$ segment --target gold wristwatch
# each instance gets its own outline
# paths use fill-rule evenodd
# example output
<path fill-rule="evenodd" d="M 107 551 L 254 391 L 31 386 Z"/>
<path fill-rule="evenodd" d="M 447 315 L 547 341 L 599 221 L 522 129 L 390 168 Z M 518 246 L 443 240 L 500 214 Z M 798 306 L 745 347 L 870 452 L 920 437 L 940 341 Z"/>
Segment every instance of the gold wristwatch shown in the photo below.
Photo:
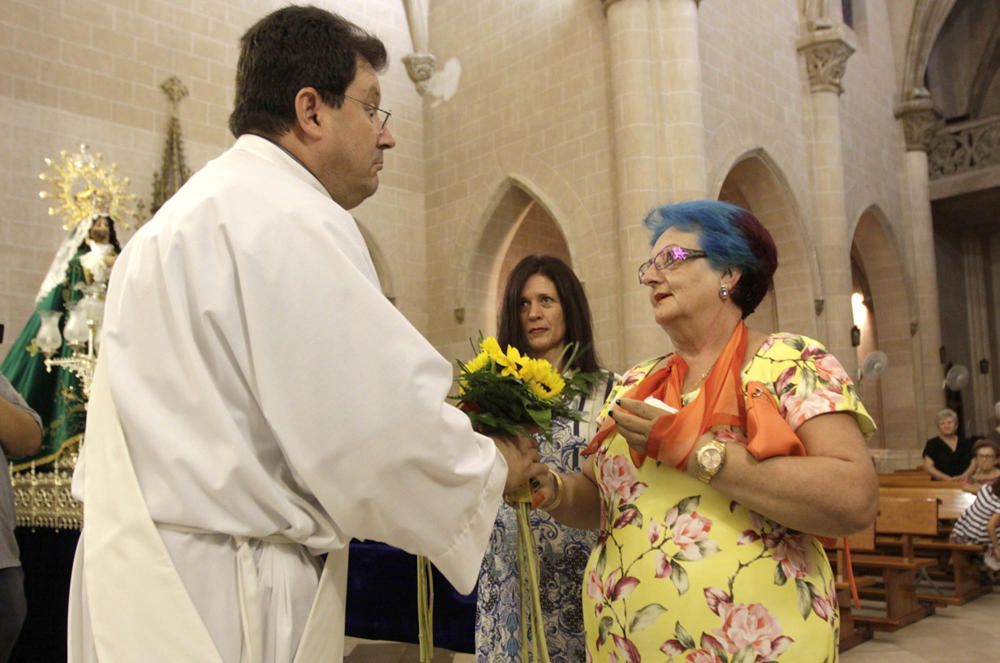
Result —
<path fill-rule="evenodd" d="M 722 468 L 725 462 L 726 456 L 726 445 L 717 439 L 713 439 L 700 448 L 696 453 L 695 457 L 696 465 L 696 477 L 701 481 L 707 484 L 715 477 Z"/>

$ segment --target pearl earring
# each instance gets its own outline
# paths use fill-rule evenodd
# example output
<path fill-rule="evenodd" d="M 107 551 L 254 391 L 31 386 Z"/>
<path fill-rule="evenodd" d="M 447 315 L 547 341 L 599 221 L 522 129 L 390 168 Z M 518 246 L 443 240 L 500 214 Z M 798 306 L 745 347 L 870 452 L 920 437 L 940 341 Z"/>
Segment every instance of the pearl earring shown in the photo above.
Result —
<path fill-rule="evenodd" d="M 719 296 L 721 300 L 726 301 L 730 296 L 730 292 L 727 286 L 723 282 L 719 288 Z"/>

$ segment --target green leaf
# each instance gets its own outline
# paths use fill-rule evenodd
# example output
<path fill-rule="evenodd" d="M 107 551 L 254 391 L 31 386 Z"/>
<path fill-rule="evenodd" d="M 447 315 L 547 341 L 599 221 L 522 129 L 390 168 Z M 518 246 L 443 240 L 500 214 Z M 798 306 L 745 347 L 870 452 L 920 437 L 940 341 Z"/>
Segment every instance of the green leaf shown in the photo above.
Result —
<path fill-rule="evenodd" d="M 785 573 L 781 564 L 777 562 L 774 575 L 774 584 L 779 586 L 783 586 L 787 581 L 787 577 Z"/>
<path fill-rule="evenodd" d="M 533 422 L 537 425 L 544 431 L 550 431 L 552 427 L 552 409 L 544 409 L 526 408 L 527 413 Z"/>
<path fill-rule="evenodd" d="M 801 380 L 796 394 L 802 398 L 806 398 L 814 392 L 816 388 L 816 375 L 813 371 L 807 370 L 800 371 Z"/>
<path fill-rule="evenodd" d="M 687 497 L 679 501 L 676 506 L 679 514 L 690 514 L 696 510 L 700 503 L 700 495 L 696 495 Z"/>
<path fill-rule="evenodd" d="M 696 649 L 697 647 L 695 640 L 692 636 L 683 626 L 679 620 L 675 626 L 674 634 L 677 640 L 683 645 L 685 649 Z"/>
<path fill-rule="evenodd" d="M 799 611 L 803 619 L 808 618 L 812 611 L 813 591 L 812 585 L 800 579 L 796 579 L 795 583 L 797 592 L 797 603 Z"/>
<path fill-rule="evenodd" d="M 668 611 L 665 607 L 656 603 L 650 603 L 637 611 L 630 623 L 629 628 L 630 632 L 636 632 L 644 629 L 650 626 L 663 614 Z"/>
<path fill-rule="evenodd" d="M 599 578 L 603 578 L 606 567 L 607 559 L 607 543 L 601 543 L 597 563 L 595 569 Z"/>
<path fill-rule="evenodd" d="M 805 349 L 805 344 L 802 338 L 798 336 L 783 337 L 783 342 L 787 345 L 791 347 L 800 352 Z"/>
<path fill-rule="evenodd" d="M 613 619 L 609 616 L 603 616 L 599 623 L 598 646 L 602 646 L 606 641 L 613 624 Z"/>
<path fill-rule="evenodd" d="M 752 646 L 753 645 L 748 645 L 736 653 L 733 657 L 731 663 L 754 663 L 756 660 L 756 653 Z"/>
<path fill-rule="evenodd" d="M 675 561 L 671 565 L 671 580 L 680 595 L 683 595 L 689 589 L 689 583 L 688 574 L 681 564 Z"/>

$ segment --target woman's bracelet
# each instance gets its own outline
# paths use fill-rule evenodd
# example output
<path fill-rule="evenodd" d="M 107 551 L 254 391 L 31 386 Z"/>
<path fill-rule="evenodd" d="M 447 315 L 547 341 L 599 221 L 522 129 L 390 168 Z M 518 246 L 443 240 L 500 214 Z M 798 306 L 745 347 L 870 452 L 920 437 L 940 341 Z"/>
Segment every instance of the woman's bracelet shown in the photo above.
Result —
<path fill-rule="evenodd" d="M 551 469 L 548 470 L 555 482 L 555 494 L 551 502 L 540 506 L 541 509 L 547 512 L 552 511 L 560 505 L 562 501 L 564 493 L 564 481 L 561 475 Z"/>

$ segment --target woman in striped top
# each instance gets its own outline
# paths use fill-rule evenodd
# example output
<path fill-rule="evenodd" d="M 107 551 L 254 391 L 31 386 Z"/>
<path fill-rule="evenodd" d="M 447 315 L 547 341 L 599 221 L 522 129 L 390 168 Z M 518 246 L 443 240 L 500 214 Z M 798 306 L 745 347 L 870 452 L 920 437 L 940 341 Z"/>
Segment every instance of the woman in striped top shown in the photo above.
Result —
<path fill-rule="evenodd" d="M 984 558 L 985 566 L 994 571 L 1000 570 L 1000 543 L 997 530 L 1000 525 L 1000 478 L 982 487 L 977 494 L 976 498 L 956 522 L 950 538 L 956 542 L 986 544 L 987 548 Z"/>

